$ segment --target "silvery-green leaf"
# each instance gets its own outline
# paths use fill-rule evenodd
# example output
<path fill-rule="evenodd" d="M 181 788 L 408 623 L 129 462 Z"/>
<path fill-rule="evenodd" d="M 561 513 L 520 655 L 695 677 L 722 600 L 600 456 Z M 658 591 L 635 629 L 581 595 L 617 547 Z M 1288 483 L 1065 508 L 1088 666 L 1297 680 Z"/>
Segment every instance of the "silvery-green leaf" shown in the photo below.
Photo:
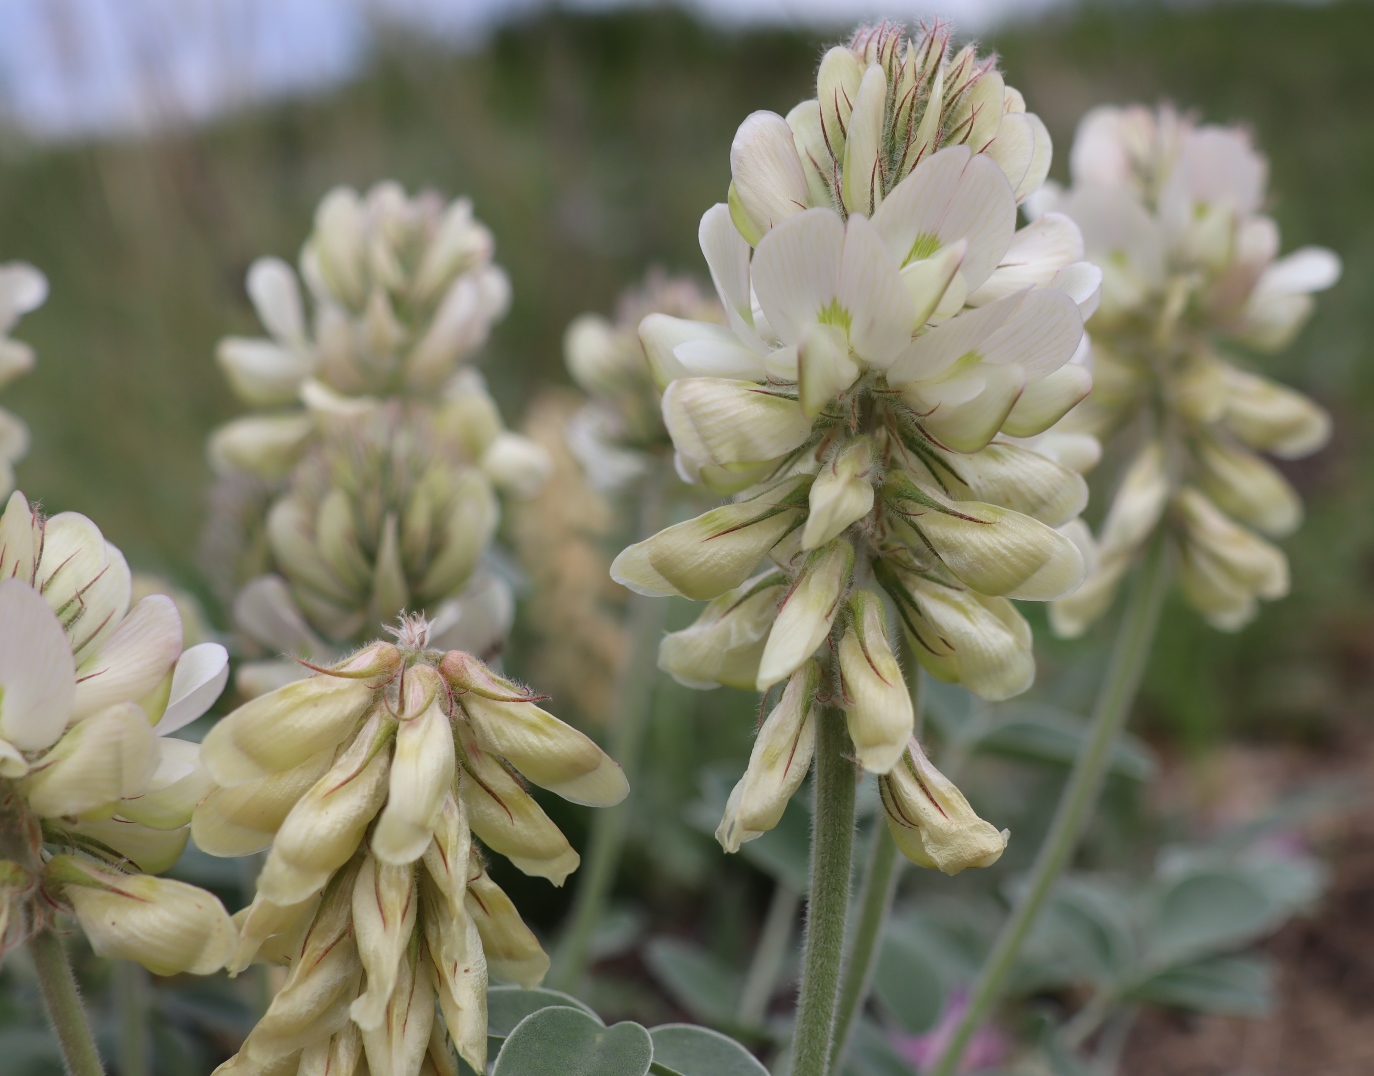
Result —
<path fill-rule="evenodd" d="M 647 1076 L 653 1058 L 653 1044 L 646 1029 L 632 1022 L 623 1022 L 607 1028 L 596 1018 L 580 1009 L 560 1006 L 542 1009 L 523 1019 L 506 1040 L 495 1062 L 492 1076 Z"/>

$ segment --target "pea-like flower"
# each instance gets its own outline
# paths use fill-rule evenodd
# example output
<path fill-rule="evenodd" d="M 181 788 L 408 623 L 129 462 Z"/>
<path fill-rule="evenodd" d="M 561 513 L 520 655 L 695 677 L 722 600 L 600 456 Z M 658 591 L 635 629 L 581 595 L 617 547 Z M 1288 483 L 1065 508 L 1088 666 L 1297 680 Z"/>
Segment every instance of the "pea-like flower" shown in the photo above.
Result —
<path fill-rule="evenodd" d="M 1242 129 L 1200 124 L 1165 107 L 1155 111 L 1137 107 L 1096 109 L 1082 120 L 1072 153 L 1073 188 L 1045 191 L 1033 204 L 1068 215 L 1080 226 L 1089 255 L 1104 268 L 1101 306 L 1092 320 L 1095 388 L 1090 398 L 1056 427 L 1056 432 L 1119 440 L 1130 455 L 1100 534 L 1096 571 L 1081 590 L 1053 606 L 1051 619 L 1060 634 L 1078 635 L 1106 611 L 1137 553 L 1162 521 L 1178 547 L 1181 585 L 1187 599 L 1214 627 L 1235 631 L 1257 615 L 1259 601 L 1282 598 L 1289 588 L 1285 557 L 1269 540 L 1286 536 L 1299 526 L 1303 512 L 1299 496 L 1264 455 L 1296 460 L 1321 448 L 1329 437 L 1330 420 L 1318 404 L 1239 365 L 1236 350 L 1277 351 L 1288 345 L 1314 309 L 1312 294 L 1336 283 L 1341 265 L 1332 251 L 1308 246 L 1281 258 L 1278 227 L 1263 213 L 1268 166 Z"/>
<path fill-rule="evenodd" d="M 27 263 L 13 262 L 0 265 L 0 389 L 33 368 L 35 360 L 33 349 L 25 343 L 12 339 L 9 334 L 21 316 L 35 309 L 46 300 L 48 289 L 47 280 L 43 273 Z M 27 453 L 30 437 L 26 424 L 7 410 L 0 409 L 0 496 L 7 496 L 14 488 L 13 465 Z"/>
<path fill-rule="evenodd" d="M 504 893 L 487 876 L 475 838 L 522 870 L 560 885 L 578 864 L 578 855 L 526 790 L 521 777 L 576 803 L 606 807 L 622 801 L 628 790 L 622 771 L 589 739 L 539 707 L 540 699 L 463 652 L 432 649 L 426 620 L 407 615 L 395 631 L 398 643 L 373 643 L 335 665 L 255 699 L 221 721 L 204 740 L 204 762 L 218 786 L 196 809 L 192 827 L 198 846 L 212 854 L 236 856 L 268 850 L 254 903 L 239 915 L 241 939 L 230 968 L 239 970 L 256 957 L 288 964 L 286 983 L 240 1050 L 219 1072 L 258 1072 L 339 1055 L 366 1056 L 371 1071 L 415 1076 L 432 1049 L 446 1062 L 445 1028 L 468 1064 L 485 1071 L 487 977 L 535 986 L 548 968 L 549 960 Z"/>
<path fill-rule="evenodd" d="M 640 323 L 651 313 L 723 325 L 726 317 L 716 298 L 702 293 L 694 280 L 651 271 L 643 285 L 622 295 L 613 320 L 598 314 L 582 314 L 568 326 L 563 345 L 569 374 L 590 399 L 568 423 L 567 442 L 595 487 L 609 492 L 622 489 L 641 477 L 654 457 L 671 457 L 672 443 L 663 424 L 660 390 L 638 334 Z"/>
<path fill-rule="evenodd" d="M 227 679 L 227 653 L 218 643 L 203 643 L 183 651 L 182 620 L 171 598 L 151 594 L 130 608 L 131 577 L 123 557 L 86 517 L 70 512 L 45 519 L 16 491 L 0 517 L 0 805 L 10 858 L 0 863 L 1 941 L 12 946 L 46 925 L 55 907 L 70 909 L 100 952 L 142 960 L 155 971 L 208 973 L 224 965 L 233 931 L 219 900 L 190 886 L 145 876 L 169 869 L 186 845 L 193 806 L 211 787 L 195 743 L 169 736 L 203 714 L 218 697 Z"/>
<path fill-rule="evenodd" d="M 681 474 L 735 500 L 623 550 L 611 568 L 614 579 L 643 594 L 677 594 L 711 603 L 696 625 L 664 639 L 659 664 L 686 684 L 788 685 L 760 731 L 759 745 L 718 834 L 729 850 L 770 826 L 809 761 L 816 707 L 844 712 L 857 761 L 873 773 L 890 774 L 908 749 L 915 716 L 893 638 L 900 623 L 914 655 L 931 673 L 994 699 L 1028 688 L 1034 673 L 1030 630 L 1010 600 L 1050 601 L 1073 592 L 1087 572 L 1077 517 L 1086 503 L 1086 484 L 1070 466 L 1071 444 L 1038 442 L 1090 389 L 1082 321 L 1095 305 L 1101 272 L 1083 262 L 1077 226 L 1061 215 L 1016 231 L 1017 204 L 1042 183 L 1051 151 L 1042 125 L 972 46 L 951 57 L 943 26 L 912 40 L 884 24 L 825 54 L 815 98 L 783 117 L 757 112 L 743 123 L 732 146 L 730 199 L 702 217 L 700 243 L 729 322 L 723 327 L 655 313 L 641 324 L 641 337 L 663 393 L 662 410 Z"/>

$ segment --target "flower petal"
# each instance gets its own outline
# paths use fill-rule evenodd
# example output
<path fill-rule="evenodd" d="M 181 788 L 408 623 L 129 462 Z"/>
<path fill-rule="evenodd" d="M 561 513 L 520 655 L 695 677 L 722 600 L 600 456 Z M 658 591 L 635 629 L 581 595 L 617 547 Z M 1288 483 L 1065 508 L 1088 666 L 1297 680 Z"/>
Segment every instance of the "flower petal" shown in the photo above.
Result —
<path fill-rule="evenodd" d="M 753 283 L 760 306 L 771 327 L 787 343 L 797 342 L 806 327 L 819 319 L 821 312 L 832 304 L 838 296 L 845 235 L 845 227 L 838 214 L 829 209 L 817 208 L 800 213 L 774 228 L 759 242 L 752 264 Z"/>
<path fill-rule="evenodd" d="M 219 697 L 227 681 L 229 670 L 227 650 L 219 643 L 202 643 L 183 652 L 174 668 L 168 704 L 154 730 L 157 735 L 165 736 L 180 729 L 203 715 Z"/>
<path fill-rule="evenodd" d="M 23 751 L 43 750 L 56 742 L 66 725 L 75 700 L 75 675 L 71 647 L 52 608 L 26 582 L 12 578 L 0 582 L 0 726 L 4 739 Z"/>

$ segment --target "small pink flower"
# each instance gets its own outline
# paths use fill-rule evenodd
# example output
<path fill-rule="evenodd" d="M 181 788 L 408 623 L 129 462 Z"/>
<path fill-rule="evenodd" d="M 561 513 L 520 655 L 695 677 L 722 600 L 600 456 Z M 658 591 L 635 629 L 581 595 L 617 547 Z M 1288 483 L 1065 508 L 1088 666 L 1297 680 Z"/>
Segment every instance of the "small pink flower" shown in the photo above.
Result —
<path fill-rule="evenodd" d="M 931 1030 L 921 1035 L 911 1035 L 898 1032 L 891 1034 L 890 1041 L 900 1057 L 918 1070 L 924 1070 L 938 1058 L 945 1048 L 968 1007 L 968 989 L 960 988 L 952 993 L 939 1020 Z M 958 1071 L 962 1073 L 976 1073 L 1001 1063 L 1009 1054 L 1009 1044 L 1005 1036 L 994 1027 L 984 1026 L 975 1032 L 966 1049 Z"/>

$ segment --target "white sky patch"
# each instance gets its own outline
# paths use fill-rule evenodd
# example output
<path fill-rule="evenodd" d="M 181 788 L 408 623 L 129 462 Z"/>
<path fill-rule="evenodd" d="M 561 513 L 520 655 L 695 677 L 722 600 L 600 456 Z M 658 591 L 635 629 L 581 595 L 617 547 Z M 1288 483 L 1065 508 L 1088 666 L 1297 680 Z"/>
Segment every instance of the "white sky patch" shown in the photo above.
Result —
<path fill-rule="evenodd" d="M 537 13 L 551 0 L 0 0 L 0 121 L 43 140 L 131 134 L 204 119 L 265 99 L 324 88 L 350 78 L 366 60 L 377 23 L 401 23 L 461 47 L 478 43 L 494 26 Z M 1064 0 L 678 0 L 679 6 L 726 27 L 780 25 L 842 32 L 859 21 L 885 17 L 913 23 L 940 15 L 950 18 L 959 32 L 980 33 L 1004 21 L 1033 19 Z M 659 0 L 563 0 L 568 6 L 589 10 L 651 5 Z"/>

